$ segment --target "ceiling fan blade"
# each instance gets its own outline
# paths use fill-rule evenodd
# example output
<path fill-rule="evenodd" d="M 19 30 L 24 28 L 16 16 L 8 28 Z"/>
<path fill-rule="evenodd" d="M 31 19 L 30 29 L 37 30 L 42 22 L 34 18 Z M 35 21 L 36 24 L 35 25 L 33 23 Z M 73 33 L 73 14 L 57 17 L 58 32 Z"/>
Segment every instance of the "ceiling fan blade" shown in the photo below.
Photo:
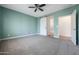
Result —
<path fill-rule="evenodd" d="M 35 4 L 36 8 L 38 5 L 39 4 Z"/>
<path fill-rule="evenodd" d="M 33 11 L 36 12 L 38 10 L 36 9 Z"/>
<path fill-rule="evenodd" d="M 39 8 L 39 10 L 44 11 L 43 9 Z"/>
<path fill-rule="evenodd" d="M 36 8 L 32 6 L 31 6 L 28 8 Z"/>
<path fill-rule="evenodd" d="M 39 5 L 39 7 L 42 7 L 46 5 L 47 4 L 43 4 Z"/>

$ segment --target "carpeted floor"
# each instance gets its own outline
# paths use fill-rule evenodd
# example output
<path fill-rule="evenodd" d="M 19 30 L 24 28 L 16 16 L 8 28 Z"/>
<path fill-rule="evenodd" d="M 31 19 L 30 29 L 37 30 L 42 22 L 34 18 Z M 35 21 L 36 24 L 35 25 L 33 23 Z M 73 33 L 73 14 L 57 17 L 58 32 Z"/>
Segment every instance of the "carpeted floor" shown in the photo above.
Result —
<path fill-rule="evenodd" d="M 79 50 L 78 46 L 74 46 L 73 44 L 70 40 L 66 39 L 59 39 L 47 37 L 38 35 L 34 35 L 36 36 L 31 36 L 20 38 L 13 39 L 9 40 L 11 39 L 7 40 L 4 40 L 0 42 L 0 52 L 1 50 L 0 54 L 7 55 L 74 55 L 79 54 Z"/>

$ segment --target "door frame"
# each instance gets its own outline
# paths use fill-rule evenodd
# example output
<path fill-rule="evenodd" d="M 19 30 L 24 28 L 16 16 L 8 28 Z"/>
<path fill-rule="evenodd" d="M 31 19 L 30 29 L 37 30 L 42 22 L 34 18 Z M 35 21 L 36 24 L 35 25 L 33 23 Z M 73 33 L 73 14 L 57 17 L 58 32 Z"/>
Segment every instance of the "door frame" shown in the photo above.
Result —
<path fill-rule="evenodd" d="M 47 21 L 47 17 L 43 17 L 40 19 L 40 35 L 48 36 L 47 35 Z M 45 24 L 45 31 L 46 33 L 45 34 L 41 34 L 41 20 L 44 18 L 46 18 L 46 19 L 44 19 L 46 23 Z"/>
<path fill-rule="evenodd" d="M 59 19 L 60 17 L 71 16 L 71 14 L 69 14 L 67 15 L 59 16 L 58 19 L 58 31 L 59 39 L 61 37 L 59 27 L 60 27 L 59 24 Z"/>
<path fill-rule="evenodd" d="M 48 20 L 50 20 L 50 18 L 52 18 L 53 22 L 52 21 L 53 25 L 52 34 L 51 38 L 52 37 L 54 36 L 54 17 L 52 16 L 47 16 L 47 29 L 47 36 L 49 36 L 49 29 L 50 21 L 49 22 Z"/>

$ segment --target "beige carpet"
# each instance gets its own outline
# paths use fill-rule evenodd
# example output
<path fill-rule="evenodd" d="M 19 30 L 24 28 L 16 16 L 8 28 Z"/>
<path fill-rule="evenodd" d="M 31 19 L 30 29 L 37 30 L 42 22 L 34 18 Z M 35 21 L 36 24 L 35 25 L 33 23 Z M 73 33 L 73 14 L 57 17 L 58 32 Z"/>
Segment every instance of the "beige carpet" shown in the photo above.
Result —
<path fill-rule="evenodd" d="M 70 40 L 66 39 L 59 39 L 47 37 L 38 35 L 34 35 L 36 36 L 31 36 L 20 38 L 5 40 L 1 41 L 0 44 L 0 52 L 1 50 L 0 54 L 8 55 L 12 54 L 10 55 L 74 55 L 79 54 L 79 48 L 78 47 L 73 45 L 73 44 Z"/>

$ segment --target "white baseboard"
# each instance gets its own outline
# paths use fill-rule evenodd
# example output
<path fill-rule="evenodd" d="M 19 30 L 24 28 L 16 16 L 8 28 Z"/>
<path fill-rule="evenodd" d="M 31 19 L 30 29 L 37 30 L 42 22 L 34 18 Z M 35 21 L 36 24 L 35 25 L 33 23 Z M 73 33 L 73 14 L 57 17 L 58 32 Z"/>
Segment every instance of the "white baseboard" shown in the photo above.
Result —
<path fill-rule="evenodd" d="M 11 37 L 0 39 L 1 40 L 6 40 L 10 39 L 19 38 L 27 36 L 35 35 L 39 35 L 39 33 L 34 33 L 36 34 L 31 34 L 19 36 Z"/>
<path fill-rule="evenodd" d="M 55 36 L 54 34 L 54 38 L 59 38 L 59 36 Z"/>

